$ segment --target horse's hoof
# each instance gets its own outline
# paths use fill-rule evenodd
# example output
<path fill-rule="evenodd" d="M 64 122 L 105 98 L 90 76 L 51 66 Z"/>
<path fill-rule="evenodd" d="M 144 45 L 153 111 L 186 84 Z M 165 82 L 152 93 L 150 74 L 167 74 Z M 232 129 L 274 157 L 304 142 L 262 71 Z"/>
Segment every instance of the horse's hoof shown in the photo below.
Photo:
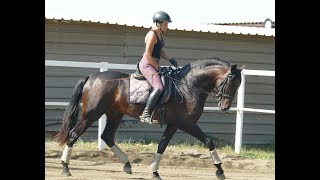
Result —
<path fill-rule="evenodd" d="M 132 171 L 131 167 L 128 167 L 124 166 L 124 171 L 129 174 L 132 174 Z"/>
<path fill-rule="evenodd" d="M 61 175 L 62 174 L 64 176 L 71 176 L 71 173 L 68 171 L 62 171 Z"/>
<path fill-rule="evenodd" d="M 162 180 L 160 176 L 153 176 L 152 179 L 155 180 Z"/>
<path fill-rule="evenodd" d="M 216 177 L 220 180 L 222 180 L 226 179 L 225 175 L 222 173 L 223 174 L 216 173 Z"/>
<path fill-rule="evenodd" d="M 158 172 L 156 171 L 157 172 L 153 172 L 153 176 L 152 179 L 155 180 L 162 180 Z"/>

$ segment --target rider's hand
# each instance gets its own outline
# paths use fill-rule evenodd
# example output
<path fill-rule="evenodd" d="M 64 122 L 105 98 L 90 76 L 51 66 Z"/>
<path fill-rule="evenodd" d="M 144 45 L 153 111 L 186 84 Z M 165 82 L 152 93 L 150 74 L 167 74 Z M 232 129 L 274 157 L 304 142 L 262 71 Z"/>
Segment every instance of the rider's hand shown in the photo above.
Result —
<path fill-rule="evenodd" d="M 177 68 L 178 68 L 178 64 L 174 58 L 172 58 L 169 60 L 172 65 Z"/>
<path fill-rule="evenodd" d="M 161 67 L 161 65 L 158 69 L 158 73 L 162 75 L 164 75 L 168 73 L 170 71 L 165 67 Z"/>

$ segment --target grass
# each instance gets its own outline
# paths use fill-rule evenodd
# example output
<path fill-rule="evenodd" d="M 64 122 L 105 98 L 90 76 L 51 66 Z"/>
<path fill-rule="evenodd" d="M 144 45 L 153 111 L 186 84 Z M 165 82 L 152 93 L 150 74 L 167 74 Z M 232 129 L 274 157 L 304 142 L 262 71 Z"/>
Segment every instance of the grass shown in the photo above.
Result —
<path fill-rule="evenodd" d="M 273 144 L 269 144 L 267 145 L 246 145 L 242 146 L 239 154 L 238 154 L 234 152 L 234 147 L 229 145 L 222 147 L 219 149 L 227 154 L 234 155 L 251 159 L 268 160 L 275 160 L 275 148 Z"/>
<path fill-rule="evenodd" d="M 260 145 L 246 145 L 242 146 L 239 154 L 235 153 L 233 145 L 228 144 L 215 140 L 216 144 L 216 148 L 218 152 L 222 152 L 228 155 L 235 156 L 243 157 L 251 159 L 268 160 L 275 160 L 275 148 L 274 144 Z M 157 152 L 158 142 L 154 141 L 148 141 L 150 142 L 143 141 L 135 142 L 130 140 L 125 142 L 117 142 L 117 145 L 124 151 L 130 150 L 131 146 L 136 146 L 141 149 L 141 153 L 152 153 Z M 176 144 L 170 143 L 166 149 L 173 148 L 181 150 L 187 149 L 190 150 L 196 150 L 203 153 L 208 152 L 208 148 L 201 143 L 202 142 L 196 143 L 183 142 L 179 143 L 174 143 Z M 97 150 L 98 145 L 96 141 L 85 141 L 80 138 L 75 144 L 79 150 Z M 46 142 L 55 142 L 51 139 L 46 139 Z"/>

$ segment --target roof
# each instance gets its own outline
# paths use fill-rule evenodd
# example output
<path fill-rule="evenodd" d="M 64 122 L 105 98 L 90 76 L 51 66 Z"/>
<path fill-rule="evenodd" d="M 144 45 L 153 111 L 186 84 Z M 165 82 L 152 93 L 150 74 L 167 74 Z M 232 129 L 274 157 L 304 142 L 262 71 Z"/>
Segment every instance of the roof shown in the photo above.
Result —
<path fill-rule="evenodd" d="M 264 23 L 262 22 L 241 22 L 237 23 L 213 23 L 216 25 L 232 26 L 236 26 L 251 27 L 257 27 L 264 28 Z M 272 22 L 272 28 L 275 28 L 275 22 Z"/>
<path fill-rule="evenodd" d="M 263 22 L 241 22 L 225 23 L 208 23 L 211 24 L 217 25 L 232 26 L 236 26 L 251 27 L 257 27 L 264 28 L 266 24 L 267 21 L 270 21 L 271 23 L 271 28 L 275 28 L 275 21 L 271 21 L 270 19 L 267 19 Z"/>
<path fill-rule="evenodd" d="M 197 32 L 222 33 L 231 34 L 256 35 L 265 36 L 270 36 L 275 37 L 275 28 L 271 28 L 251 27 L 245 27 L 231 24 L 226 26 L 227 25 L 207 24 L 198 24 L 194 25 L 190 24 L 184 24 L 172 23 L 169 27 L 170 30 L 192 31 Z M 105 20 L 93 19 L 89 20 L 77 19 L 67 19 L 63 18 L 45 17 L 46 20 L 52 20 L 58 22 L 69 22 L 88 23 L 109 24 L 121 25 L 126 26 L 136 27 L 151 28 L 154 24 L 132 23 L 116 22 L 112 22 Z"/>

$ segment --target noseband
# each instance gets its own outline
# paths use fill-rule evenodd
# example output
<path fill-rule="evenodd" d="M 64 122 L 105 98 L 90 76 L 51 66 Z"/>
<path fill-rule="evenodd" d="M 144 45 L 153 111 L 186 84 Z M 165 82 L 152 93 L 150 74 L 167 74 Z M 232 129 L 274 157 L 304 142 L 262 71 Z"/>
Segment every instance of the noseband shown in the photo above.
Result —
<path fill-rule="evenodd" d="M 218 101 L 221 101 L 223 97 L 224 98 L 230 99 L 232 100 L 234 99 L 234 95 L 231 96 L 231 95 L 226 94 L 226 85 L 230 83 L 230 79 L 233 79 L 234 77 L 234 75 L 230 73 L 229 73 L 220 84 L 217 88 L 214 89 L 212 90 L 217 94 L 216 96 Z M 215 89 L 216 89 L 218 90 L 216 91 Z"/>

